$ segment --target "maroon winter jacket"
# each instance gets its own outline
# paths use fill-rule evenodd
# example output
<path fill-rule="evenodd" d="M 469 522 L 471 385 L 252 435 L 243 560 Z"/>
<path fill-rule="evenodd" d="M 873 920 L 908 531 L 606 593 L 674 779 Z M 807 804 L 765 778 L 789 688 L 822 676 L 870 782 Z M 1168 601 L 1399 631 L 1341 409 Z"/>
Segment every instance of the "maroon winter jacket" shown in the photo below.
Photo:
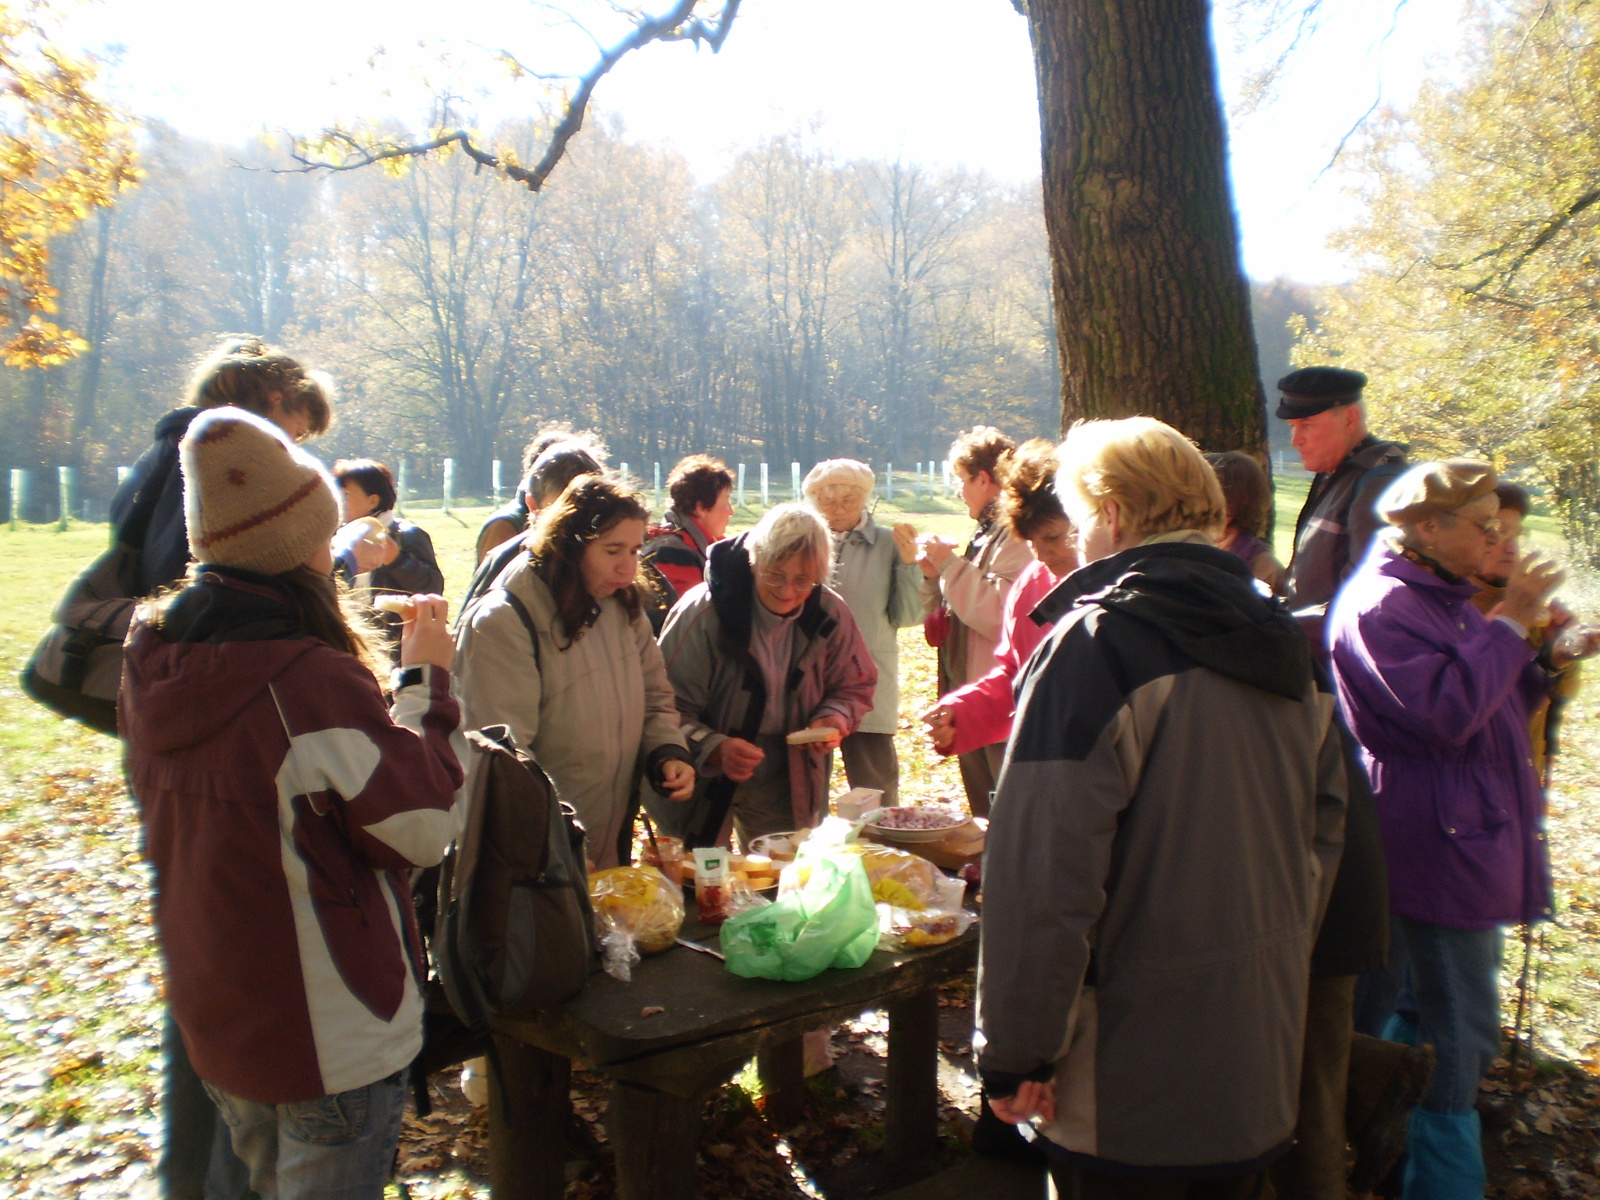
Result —
<path fill-rule="evenodd" d="M 167 966 L 166 996 L 199 1076 L 228 1093 L 263 1103 L 292 1103 L 365 1085 L 405 1067 L 420 1047 L 422 1007 L 415 966 L 421 960 L 406 872 L 438 861 L 456 832 L 455 793 L 463 777 L 452 742 L 461 720 L 447 671 L 424 667 L 424 680 L 396 693 L 392 715 L 374 678 L 351 656 L 308 637 L 174 643 L 137 621 L 129 635 L 119 709 L 130 781 L 145 824 L 145 852 L 157 875 L 156 922 Z"/>

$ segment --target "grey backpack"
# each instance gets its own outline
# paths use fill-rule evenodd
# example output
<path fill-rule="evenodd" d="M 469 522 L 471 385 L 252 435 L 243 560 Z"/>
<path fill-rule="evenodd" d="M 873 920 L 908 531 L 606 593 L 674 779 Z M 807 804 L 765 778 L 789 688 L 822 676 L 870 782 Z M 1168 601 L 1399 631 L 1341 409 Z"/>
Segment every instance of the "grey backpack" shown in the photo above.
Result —
<path fill-rule="evenodd" d="M 456 1015 L 475 1033 L 487 1033 L 494 1017 L 523 1018 L 571 998 L 581 989 L 593 961 L 593 922 L 583 850 L 584 832 L 571 808 L 558 802 L 553 786 L 537 764 L 517 747 L 506 725 L 466 733 L 474 761 L 470 766 L 472 785 L 465 830 L 441 867 L 433 951 L 442 984 Z"/>

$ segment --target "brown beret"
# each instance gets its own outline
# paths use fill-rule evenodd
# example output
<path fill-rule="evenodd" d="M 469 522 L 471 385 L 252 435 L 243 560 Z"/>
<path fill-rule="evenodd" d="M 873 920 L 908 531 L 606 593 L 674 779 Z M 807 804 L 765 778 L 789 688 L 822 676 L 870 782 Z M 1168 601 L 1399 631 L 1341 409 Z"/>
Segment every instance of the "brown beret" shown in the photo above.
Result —
<path fill-rule="evenodd" d="M 1415 464 L 1393 481 L 1376 502 L 1377 513 L 1386 521 L 1396 526 L 1410 524 L 1457 509 L 1495 491 L 1499 479 L 1490 463 L 1472 459 L 1456 458 Z"/>

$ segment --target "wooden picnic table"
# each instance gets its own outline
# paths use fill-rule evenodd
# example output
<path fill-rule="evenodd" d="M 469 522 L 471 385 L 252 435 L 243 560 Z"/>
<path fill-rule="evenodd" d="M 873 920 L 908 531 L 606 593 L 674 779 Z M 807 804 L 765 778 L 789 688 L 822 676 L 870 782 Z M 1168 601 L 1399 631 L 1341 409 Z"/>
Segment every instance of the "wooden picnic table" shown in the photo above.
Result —
<path fill-rule="evenodd" d="M 937 1147 L 938 985 L 970 969 L 977 959 L 977 925 L 944 946 L 894 953 L 876 951 L 863 967 L 828 971 L 804 982 L 782 982 L 736 977 L 717 959 L 680 946 L 637 963 L 629 985 L 596 973 L 576 999 L 531 1021 L 500 1021 L 494 1026 L 498 1064 L 491 1063 L 490 1145 L 491 1187 L 496 1200 L 554 1200 L 564 1193 L 570 1066 L 573 1059 L 610 1077 L 613 1086 L 605 1124 L 615 1156 L 619 1200 L 688 1200 L 693 1196 L 702 1100 L 756 1056 L 770 1118 L 783 1128 L 802 1119 L 805 1103 L 801 1037 L 806 1032 L 880 1006 L 888 1010 L 889 1024 L 884 1153 L 892 1162 L 921 1157 Z M 717 949 L 717 929 L 686 923 L 681 936 Z"/>

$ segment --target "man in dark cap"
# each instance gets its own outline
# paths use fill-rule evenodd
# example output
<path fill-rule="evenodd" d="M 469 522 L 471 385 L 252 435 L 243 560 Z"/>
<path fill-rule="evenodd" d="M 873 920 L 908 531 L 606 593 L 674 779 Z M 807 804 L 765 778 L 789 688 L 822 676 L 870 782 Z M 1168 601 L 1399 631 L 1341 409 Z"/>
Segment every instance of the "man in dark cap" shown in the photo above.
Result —
<path fill-rule="evenodd" d="M 1342 368 L 1320 366 L 1299 369 L 1277 381 L 1281 396 L 1276 415 L 1291 425 L 1291 442 L 1314 479 L 1296 526 L 1295 548 L 1286 576 L 1286 599 L 1319 653 L 1323 653 L 1323 627 L 1327 609 L 1345 579 L 1363 559 L 1373 536 L 1382 523 L 1374 508 L 1376 498 L 1405 468 L 1405 446 L 1377 440 L 1368 433 L 1361 401 L 1366 375 Z"/>

